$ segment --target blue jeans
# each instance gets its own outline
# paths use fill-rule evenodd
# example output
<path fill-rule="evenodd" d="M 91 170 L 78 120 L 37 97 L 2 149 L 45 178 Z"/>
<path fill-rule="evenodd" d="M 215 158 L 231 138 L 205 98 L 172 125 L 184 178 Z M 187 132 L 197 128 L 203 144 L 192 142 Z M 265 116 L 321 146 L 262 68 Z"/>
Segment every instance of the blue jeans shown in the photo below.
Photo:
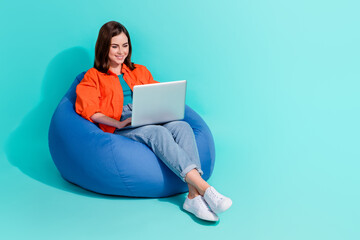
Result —
<path fill-rule="evenodd" d="M 113 133 L 116 134 L 121 135 L 142 143 L 148 146 L 164 164 L 185 182 L 185 177 L 187 173 L 193 169 L 196 169 L 202 175 L 201 165 L 197 147 L 193 130 L 187 122 L 183 121 L 173 121 L 159 125 L 149 125 L 133 128 L 118 129 Z M 131 116 L 131 106 L 127 105 L 123 107 L 123 112 L 120 120 L 122 121 Z"/>

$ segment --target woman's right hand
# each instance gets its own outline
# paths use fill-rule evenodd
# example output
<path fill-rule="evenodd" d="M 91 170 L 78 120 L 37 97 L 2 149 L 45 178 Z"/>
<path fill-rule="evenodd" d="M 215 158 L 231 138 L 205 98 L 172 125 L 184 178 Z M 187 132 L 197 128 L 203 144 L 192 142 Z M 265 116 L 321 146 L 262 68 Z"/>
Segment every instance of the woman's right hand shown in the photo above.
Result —
<path fill-rule="evenodd" d="M 96 113 L 91 116 L 91 118 L 92 120 L 97 123 L 103 124 L 117 128 L 123 128 L 131 124 L 131 117 L 126 119 L 123 121 L 119 121 L 115 119 L 109 117 L 101 113 Z"/>
<path fill-rule="evenodd" d="M 131 124 L 131 117 L 124 120 L 125 121 L 120 121 L 119 124 L 118 128 L 117 126 L 118 129 L 123 128 Z"/>

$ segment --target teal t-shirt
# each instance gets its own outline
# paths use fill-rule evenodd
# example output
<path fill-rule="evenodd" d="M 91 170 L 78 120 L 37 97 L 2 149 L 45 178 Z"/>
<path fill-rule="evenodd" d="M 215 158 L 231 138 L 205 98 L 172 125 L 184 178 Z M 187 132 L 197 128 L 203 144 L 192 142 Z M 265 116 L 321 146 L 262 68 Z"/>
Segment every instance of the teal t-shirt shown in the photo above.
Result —
<path fill-rule="evenodd" d="M 120 82 L 121 86 L 122 86 L 124 98 L 124 102 L 123 104 L 124 106 L 130 103 L 132 103 L 132 92 L 130 88 L 126 82 L 125 81 L 123 77 L 123 74 L 119 75 L 118 75 Z"/>

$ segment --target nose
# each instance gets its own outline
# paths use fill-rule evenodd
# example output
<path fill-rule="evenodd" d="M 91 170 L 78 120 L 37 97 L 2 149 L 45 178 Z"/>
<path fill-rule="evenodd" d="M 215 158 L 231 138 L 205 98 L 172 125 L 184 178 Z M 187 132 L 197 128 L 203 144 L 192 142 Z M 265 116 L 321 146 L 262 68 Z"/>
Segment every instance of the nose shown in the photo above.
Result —
<path fill-rule="evenodd" d="M 123 48 L 119 48 L 118 50 L 118 54 L 122 54 L 125 53 L 125 49 Z"/>

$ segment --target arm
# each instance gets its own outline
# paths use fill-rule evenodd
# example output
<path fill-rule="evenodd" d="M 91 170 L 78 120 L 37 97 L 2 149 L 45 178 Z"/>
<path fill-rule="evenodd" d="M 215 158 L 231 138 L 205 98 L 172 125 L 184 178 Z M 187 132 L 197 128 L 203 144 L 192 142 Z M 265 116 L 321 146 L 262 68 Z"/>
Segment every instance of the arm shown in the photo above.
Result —
<path fill-rule="evenodd" d="M 113 127 L 118 128 L 122 128 L 126 126 L 131 122 L 131 118 L 121 122 L 115 119 L 109 117 L 102 113 L 100 109 L 100 103 L 99 99 L 100 97 L 99 84 L 98 79 L 94 70 L 90 69 L 85 75 L 83 80 L 79 83 L 76 89 L 77 96 L 76 100 L 75 107 L 76 112 L 86 119 L 92 122 L 103 124 Z"/>
<path fill-rule="evenodd" d="M 75 108 L 76 112 L 84 118 L 92 122 L 91 116 L 96 113 L 100 111 L 100 104 L 99 99 L 100 95 L 98 78 L 92 69 L 87 71 L 87 72 L 81 82 L 77 85 L 76 90 L 77 98 L 76 96 Z"/>
<path fill-rule="evenodd" d="M 94 114 L 90 117 L 92 121 L 98 123 L 103 124 L 114 127 L 119 129 L 128 126 L 130 123 L 131 125 L 131 118 L 127 118 L 126 120 L 122 121 L 118 121 L 103 114 L 98 112 Z"/>

